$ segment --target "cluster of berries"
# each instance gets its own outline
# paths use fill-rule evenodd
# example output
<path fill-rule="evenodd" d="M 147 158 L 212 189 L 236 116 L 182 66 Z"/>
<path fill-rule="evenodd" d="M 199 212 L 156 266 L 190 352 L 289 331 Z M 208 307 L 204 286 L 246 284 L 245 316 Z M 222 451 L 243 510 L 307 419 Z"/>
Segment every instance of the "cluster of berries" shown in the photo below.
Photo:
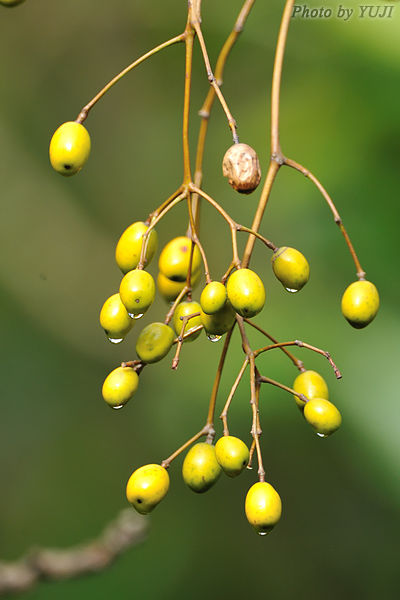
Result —
<path fill-rule="evenodd" d="M 172 366 L 176 369 L 182 344 L 196 340 L 204 329 L 209 340 L 216 341 L 232 330 L 237 321 L 251 319 L 262 311 L 265 301 L 265 290 L 262 280 L 254 271 L 233 263 L 221 281 L 212 281 L 209 277 L 198 302 L 192 299 L 192 292 L 202 277 L 203 251 L 199 242 L 186 236 L 175 237 L 165 246 L 159 255 L 157 280 L 145 269 L 157 253 L 157 233 L 151 218 L 146 222 L 136 221 L 123 232 L 116 246 L 115 259 L 123 274 L 118 292 L 106 300 L 100 312 L 100 322 L 110 342 L 121 343 L 137 321 L 152 305 L 157 291 L 170 307 L 163 322 L 152 322 L 141 331 L 136 342 L 137 359 L 123 364 L 107 375 L 102 388 L 103 398 L 112 409 L 121 409 L 133 396 L 139 387 L 139 375 L 145 366 L 162 360 L 176 344 L 177 350 Z M 230 435 L 225 421 L 224 435 L 214 444 L 215 431 L 211 428 L 203 431 L 207 441 L 191 440 L 161 464 L 149 464 L 136 469 L 128 481 L 126 492 L 129 501 L 140 514 L 149 514 L 165 496 L 169 488 L 168 466 L 180 452 L 189 448 L 183 462 L 182 474 L 186 485 L 196 493 L 202 493 L 213 487 L 223 471 L 232 478 L 238 476 L 249 464 L 259 437 L 252 430 L 255 442 L 250 450 L 242 440 Z M 320 374 L 302 367 L 291 391 L 305 419 L 322 438 L 336 432 L 342 422 L 340 412 L 329 400 L 328 386 Z M 80 122 L 66 122 L 54 133 L 50 146 L 50 160 L 54 169 L 64 176 L 72 176 L 83 167 L 90 155 L 90 136 Z M 245 513 L 250 524 L 260 536 L 268 533 L 280 519 L 282 509 L 281 500 L 275 489 L 262 478 L 249 489 L 245 503 Z M 238 143 L 228 150 L 223 161 L 223 172 L 234 189 L 246 194 L 253 192 L 261 179 L 257 155 L 248 145 Z M 372 321 L 379 308 L 378 292 L 372 283 L 362 279 L 349 285 L 342 298 L 342 313 L 354 328 L 362 328 Z M 298 292 L 308 282 L 310 271 L 307 260 L 298 250 L 284 246 L 279 248 L 264 240 L 273 252 L 271 261 L 274 274 L 288 292 Z"/>

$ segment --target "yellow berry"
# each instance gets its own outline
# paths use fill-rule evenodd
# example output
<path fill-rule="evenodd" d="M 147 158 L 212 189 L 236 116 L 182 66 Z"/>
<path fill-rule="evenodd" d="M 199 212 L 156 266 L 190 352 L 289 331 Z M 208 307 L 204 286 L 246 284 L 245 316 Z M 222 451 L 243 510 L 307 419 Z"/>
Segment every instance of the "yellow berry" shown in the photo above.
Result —
<path fill-rule="evenodd" d="M 378 291 L 374 284 L 368 281 L 360 280 L 349 285 L 342 298 L 341 305 L 342 313 L 347 320 L 354 328 L 361 329 L 368 325 L 376 316 L 378 312 L 380 303 Z"/>
<path fill-rule="evenodd" d="M 174 282 L 185 282 L 187 278 L 190 262 L 192 242 L 188 237 L 180 236 L 170 241 L 163 249 L 159 258 L 159 270 L 163 275 Z M 194 274 L 200 270 L 201 262 L 201 254 L 196 244 L 194 247 L 191 272 Z"/>
<path fill-rule="evenodd" d="M 206 314 L 201 310 L 201 319 L 204 329 L 209 336 L 213 337 L 217 337 L 221 336 L 231 329 L 235 321 L 236 314 L 229 302 L 226 302 L 222 309 L 220 311 L 210 315 Z"/>
<path fill-rule="evenodd" d="M 272 267 L 275 275 L 288 292 L 297 292 L 307 283 L 310 273 L 309 265 L 305 257 L 296 249 L 288 247 L 281 247 L 274 252 L 272 258 Z"/>
<path fill-rule="evenodd" d="M 173 303 L 186 285 L 186 281 L 180 282 L 173 281 L 166 277 L 163 273 L 159 272 L 157 278 L 157 289 L 159 293 L 165 301 L 169 303 Z M 201 276 L 201 272 L 199 269 L 196 273 L 192 273 L 191 280 L 191 286 L 193 290 L 199 283 Z"/>
<path fill-rule="evenodd" d="M 139 378 L 135 370 L 130 367 L 118 367 L 111 372 L 106 378 L 102 387 L 102 394 L 103 398 L 111 408 L 118 409 L 123 407 L 134 395 L 138 388 L 139 382 Z"/>
<path fill-rule="evenodd" d="M 282 503 L 279 495 L 273 487 L 268 482 L 256 482 L 249 490 L 246 496 L 245 505 L 245 512 L 248 522 L 259 535 L 267 535 L 279 521 L 281 517 L 282 509 Z"/>
<path fill-rule="evenodd" d="M 134 324 L 134 320 L 129 315 L 125 307 L 120 298 L 119 293 L 116 293 L 106 300 L 100 312 L 100 323 L 110 341 L 114 343 L 118 343 L 122 341 L 126 335 L 132 328 Z"/>
<path fill-rule="evenodd" d="M 323 398 L 329 401 L 329 392 L 328 387 L 323 377 L 318 373 L 312 370 L 306 370 L 299 374 L 296 378 L 293 384 L 293 388 L 297 393 L 302 394 L 309 400 L 316 398 Z M 300 408 L 304 408 L 305 404 L 298 396 L 294 396 L 296 403 Z"/>
<path fill-rule="evenodd" d="M 135 222 L 128 227 L 122 234 L 117 244 L 115 252 L 115 258 L 118 265 L 122 272 L 126 273 L 136 268 L 139 262 L 143 243 L 143 234 L 147 231 L 148 227 L 144 222 Z M 152 229 L 148 237 L 148 240 L 145 259 L 145 267 L 149 264 L 154 256 L 157 248 L 158 237 L 155 229 Z"/>
<path fill-rule="evenodd" d="M 50 161 L 54 169 L 63 176 L 71 176 L 77 173 L 87 163 L 91 148 L 91 140 L 88 132 L 82 124 L 70 121 L 63 124 L 56 130 L 51 139 L 49 151 Z"/>
<path fill-rule="evenodd" d="M 315 398 L 307 402 L 304 408 L 304 416 L 320 437 L 327 437 L 336 431 L 340 426 L 342 421 L 341 414 L 334 404 L 327 400 L 322 398 Z"/>
<path fill-rule="evenodd" d="M 143 329 L 136 342 L 136 352 L 140 360 L 146 363 L 154 363 L 163 359 L 169 352 L 173 344 L 174 338 L 174 333 L 172 329 L 163 323 L 156 322 L 148 325 Z"/>
<path fill-rule="evenodd" d="M 173 325 L 176 335 L 180 335 L 183 324 L 181 317 L 186 317 L 196 313 L 200 313 L 201 309 L 200 304 L 194 301 L 183 301 L 176 307 L 173 318 Z M 201 315 L 199 314 L 187 320 L 184 330 L 184 335 L 188 334 L 195 328 L 202 325 Z M 198 338 L 201 332 L 201 329 L 183 340 L 187 342 L 193 341 Z"/>
<path fill-rule="evenodd" d="M 249 461 L 249 450 L 245 443 L 240 439 L 236 437 L 227 435 L 220 438 L 215 445 L 215 454 L 218 462 L 226 474 L 231 477 L 235 477 L 239 475 L 247 465 Z"/>
<path fill-rule="evenodd" d="M 151 512 L 160 502 L 165 496 L 169 490 L 170 480 L 167 470 L 163 467 L 157 464 L 149 464 L 139 468 L 133 472 L 128 481 L 126 489 L 126 495 L 128 500 L 139 514 L 145 515 Z"/>
<path fill-rule="evenodd" d="M 257 274 L 253 271 L 244 267 L 234 272 L 229 278 L 227 284 L 227 297 L 235 311 L 243 317 L 251 318 L 258 314 L 262 309 L 265 303 L 265 291 L 263 283 Z"/>
<path fill-rule="evenodd" d="M 129 314 L 137 316 L 144 314 L 153 303 L 155 296 L 155 283 L 153 278 L 147 271 L 136 269 L 127 273 L 121 281 L 119 291 L 121 299 Z"/>
<path fill-rule="evenodd" d="M 222 470 L 215 456 L 215 447 L 205 442 L 201 442 L 194 445 L 186 455 L 183 463 L 182 472 L 183 478 L 187 486 L 196 493 L 203 493 L 210 489 L 218 480 L 222 472 Z"/>
<path fill-rule="evenodd" d="M 204 313 L 210 315 L 220 311 L 224 306 L 227 300 L 227 296 L 226 287 L 221 283 L 217 281 L 214 281 L 207 284 L 203 290 L 200 297 L 200 304 L 202 309 Z"/>

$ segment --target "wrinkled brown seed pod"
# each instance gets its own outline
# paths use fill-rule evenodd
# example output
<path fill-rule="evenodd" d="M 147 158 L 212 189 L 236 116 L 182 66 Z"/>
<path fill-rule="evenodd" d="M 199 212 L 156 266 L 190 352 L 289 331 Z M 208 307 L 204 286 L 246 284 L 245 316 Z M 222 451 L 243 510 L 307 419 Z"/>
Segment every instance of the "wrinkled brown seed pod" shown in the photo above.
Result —
<path fill-rule="evenodd" d="M 236 190 L 241 193 L 248 194 L 252 193 L 257 187 L 261 178 L 261 171 L 257 154 L 253 148 L 246 144 L 242 143 L 238 143 L 230 147 L 225 154 L 223 161 L 223 176 L 228 178 L 230 185 Z"/>

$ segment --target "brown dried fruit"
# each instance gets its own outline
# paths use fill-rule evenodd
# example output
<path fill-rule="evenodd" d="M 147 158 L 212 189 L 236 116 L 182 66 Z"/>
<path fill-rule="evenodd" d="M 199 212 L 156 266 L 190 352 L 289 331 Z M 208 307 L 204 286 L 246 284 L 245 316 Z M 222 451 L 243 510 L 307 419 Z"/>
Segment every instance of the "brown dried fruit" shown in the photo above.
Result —
<path fill-rule="evenodd" d="M 240 193 L 249 194 L 253 192 L 257 187 L 261 178 L 261 171 L 257 154 L 253 148 L 246 144 L 242 143 L 238 143 L 229 148 L 226 153 L 223 160 L 223 176 L 227 177 L 231 186 Z"/>

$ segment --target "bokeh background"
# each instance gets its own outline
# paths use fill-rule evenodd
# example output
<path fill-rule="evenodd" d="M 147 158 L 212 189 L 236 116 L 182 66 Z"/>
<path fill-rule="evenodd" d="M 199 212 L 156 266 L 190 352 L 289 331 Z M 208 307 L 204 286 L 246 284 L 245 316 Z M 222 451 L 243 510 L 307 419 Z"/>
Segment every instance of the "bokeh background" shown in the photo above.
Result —
<path fill-rule="evenodd" d="M 61 122 L 75 119 L 83 105 L 115 74 L 147 50 L 184 30 L 186 2 L 26 0 L 20 7 L 0 10 L 0 296 L 1 307 L 0 558 L 14 561 L 34 545 L 68 547 L 93 537 L 126 505 L 125 484 L 132 471 L 143 463 L 160 461 L 203 426 L 221 344 L 210 344 L 204 336 L 183 350 L 179 371 L 172 373 L 168 360 L 143 371 L 138 394 L 123 411 L 110 411 L 99 393 L 105 376 L 123 360 L 135 359 L 134 344 L 139 330 L 150 320 L 162 320 L 167 306 L 160 299 L 120 346 L 110 345 L 97 321 L 103 301 L 117 290 L 121 276 L 114 262 L 115 243 L 128 224 L 143 219 L 179 186 L 182 176 L 181 124 L 184 58 L 184 45 L 175 46 L 152 58 L 124 79 L 96 106 L 86 123 L 92 138 L 92 154 L 86 167 L 75 178 L 63 179 L 50 168 L 47 144 Z M 323 373 L 344 422 L 339 433 L 322 441 L 302 419 L 291 397 L 278 389 L 262 388 L 262 444 L 268 479 L 281 494 L 284 510 L 281 522 L 267 538 L 255 536 L 244 516 L 244 497 L 257 475 L 250 470 L 234 481 L 224 476 L 210 492 L 197 497 L 181 482 L 181 457 L 170 468 L 171 492 L 149 518 L 148 540 L 121 557 L 108 571 L 84 579 L 40 585 L 24 596 L 27 600 L 108 598 L 177 599 L 264 597 L 282 599 L 332 600 L 343 596 L 366 600 L 397 598 L 399 586 L 400 482 L 400 408 L 398 387 L 399 285 L 400 44 L 400 4 L 393 3 L 392 18 L 360 18 L 359 4 L 351 0 L 342 5 L 355 11 L 347 21 L 335 17 L 340 3 L 329 0 L 322 6 L 333 9 L 331 19 L 294 19 L 290 27 L 282 85 L 281 126 L 283 152 L 311 169 L 332 195 L 368 276 L 380 290 L 382 310 L 366 330 L 352 330 L 339 311 L 343 290 L 356 278 L 354 265 L 327 205 L 312 184 L 298 173 L 281 169 L 261 229 L 275 244 L 295 246 L 308 257 L 312 277 L 300 294 L 287 294 L 271 274 L 269 252 L 257 245 L 251 265 L 263 276 L 268 302 L 255 321 L 281 340 L 301 339 L 330 351 L 344 377 L 337 383 L 326 359 L 303 350 L 296 351 L 308 367 Z M 237 123 L 240 139 L 256 148 L 265 174 L 268 165 L 270 86 L 274 53 L 283 1 L 257 2 L 226 68 L 223 90 Z M 232 139 L 222 110 L 215 104 L 206 149 L 203 187 L 239 222 L 250 226 L 260 192 L 242 198 L 222 178 L 221 160 Z M 241 7 L 241 0 L 203 1 L 203 29 L 213 63 Z M 206 206 L 200 232 L 210 259 L 214 279 L 220 277 L 231 258 L 226 224 Z M 248 384 L 242 383 L 231 408 L 231 432 L 250 443 L 250 417 Z M 202 103 L 208 88 L 200 52 L 196 47 L 190 140 L 194 148 Z M 281 353 L 265 356 L 259 364 L 264 374 L 291 386 L 297 371 Z M 185 207 L 178 207 L 158 227 L 159 247 L 186 230 Z M 221 408 L 242 359 L 237 337 L 218 397 Z"/>

